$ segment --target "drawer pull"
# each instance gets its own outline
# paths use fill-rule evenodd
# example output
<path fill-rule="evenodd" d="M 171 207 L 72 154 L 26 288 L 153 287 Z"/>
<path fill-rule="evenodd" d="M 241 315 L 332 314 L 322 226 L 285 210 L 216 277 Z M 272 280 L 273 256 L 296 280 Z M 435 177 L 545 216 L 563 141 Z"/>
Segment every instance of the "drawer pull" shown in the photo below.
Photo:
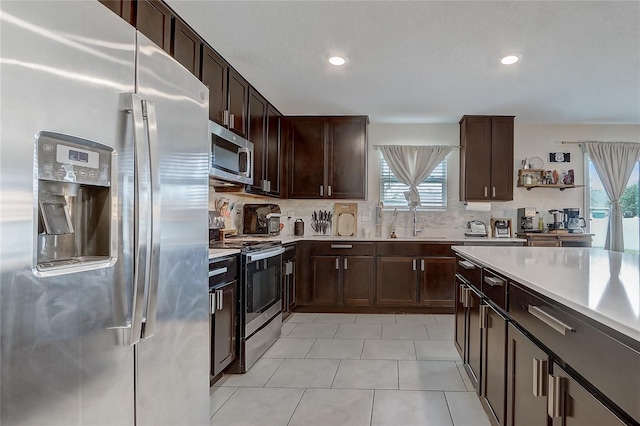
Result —
<path fill-rule="evenodd" d="M 333 249 L 351 249 L 354 247 L 350 244 L 332 244 L 331 247 Z"/>
<path fill-rule="evenodd" d="M 567 331 L 571 332 L 575 332 L 575 328 L 572 327 L 564 323 L 536 306 L 528 305 L 528 312 L 532 315 L 540 320 L 544 323 L 549 326 L 563 335 L 566 335 Z"/>
<path fill-rule="evenodd" d="M 462 284 L 460 284 L 459 287 L 460 296 L 459 301 L 464 307 L 464 294 L 465 286 Z"/>
<path fill-rule="evenodd" d="M 533 387 L 532 392 L 534 397 L 540 397 L 546 395 L 545 383 L 545 379 L 547 376 L 547 360 L 533 358 Z"/>
<path fill-rule="evenodd" d="M 227 273 L 228 272 L 228 268 L 226 267 L 221 268 L 215 269 L 211 271 L 210 270 L 208 276 L 211 277 Z"/>
<path fill-rule="evenodd" d="M 564 412 L 564 407 L 563 386 L 564 378 L 560 376 L 548 375 L 548 387 L 549 391 L 548 402 L 548 415 L 552 418 L 558 418 L 563 416 Z"/>
<path fill-rule="evenodd" d="M 503 286 L 505 282 L 506 281 L 493 277 L 484 277 L 484 282 L 489 285 L 492 286 Z"/>
<path fill-rule="evenodd" d="M 475 269 L 476 267 L 476 265 L 470 262 L 465 260 L 462 260 L 458 262 L 459 265 L 465 269 L 470 270 Z"/>

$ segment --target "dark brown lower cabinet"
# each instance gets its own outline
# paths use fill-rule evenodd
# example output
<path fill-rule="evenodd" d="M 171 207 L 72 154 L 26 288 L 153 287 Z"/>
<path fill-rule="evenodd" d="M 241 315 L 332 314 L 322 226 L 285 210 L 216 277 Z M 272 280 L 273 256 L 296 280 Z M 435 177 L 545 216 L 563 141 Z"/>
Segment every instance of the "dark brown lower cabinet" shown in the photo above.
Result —
<path fill-rule="evenodd" d="M 283 320 L 291 314 L 297 303 L 296 286 L 296 247 L 293 243 L 292 245 L 284 245 L 285 251 L 282 256 L 282 261 L 281 296 L 282 303 L 281 308 L 283 316 Z"/>
<path fill-rule="evenodd" d="M 485 408 L 493 417 L 494 422 L 499 425 L 504 425 L 506 397 L 506 351 L 507 319 L 490 304 L 483 304 L 480 309 L 480 321 L 483 332 L 482 341 L 481 396 L 481 401 Z"/>
<path fill-rule="evenodd" d="M 468 286 L 466 290 L 466 298 L 465 302 L 467 310 L 468 322 L 466 342 L 467 352 L 467 361 L 464 365 L 476 390 L 480 393 L 479 391 L 481 368 L 481 340 L 480 307 L 482 304 L 482 299 L 480 295 L 474 287 Z"/>
<path fill-rule="evenodd" d="M 225 285 L 214 288 L 213 292 L 212 303 L 215 307 L 210 310 L 216 312 L 211 315 L 211 331 L 212 347 L 211 374 L 213 378 L 224 370 L 236 357 L 236 324 L 237 280 Z"/>
<path fill-rule="evenodd" d="M 579 426 L 592 425 L 597 426 L 620 425 L 626 424 L 615 415 L 601 403 L 557 364 L 553 363 L 553 374 L 549 380 L 549 396 L 548 413 L 552 419 L 552 426 Z"/>
<path fill-rule="evenodd" d="M 374 261 L 372 256 L 344 256 L 341 263 L 343 279 L 342 280 L 343 285 L 342 294 L 343 298 L 342 302 L 346 305 L 361 306 L 370 306 L 373 300 Z"/>
<path fill-rule="evenodd" d="M 370 306 L 373 300 L 374 261 L 372 256 L 311 256 L 311 295 L 313 304 L 364 306 Z"/>
<path fill-rule="evenodd" d="M 339 267 L 339 257 L 335 256 L 311 256 L 310 261 L 310 265 L 311 303 L 315 305 L 338 305 L 338 295 L 340 274 Z"/>
<path fill-rule="evenodd" d="M 379 256 L 377 259 L 377 286 L 376 304 L 382 306 L 413 306 L 417 305 L 417 288 L 418 270 L 416 258 L 408 257 Z"/>
<path fill-rule="evenodd" d="M 420 303 L 421 306 L 429 306 L 450 307 L 454 307 L 455 289 L 454 277 L 456 268 L 456 258 L 452 257 L 428 257 L 419 260 L 421 264 Z"/>
<path fill-rule="evenodd" d="M 514 326 L 509 324 L 507 332 L 507 397 L 506 426 L 547 426 L 549 422 L 547 414 L 547 390 L 549 367 L 549 356 L 538 346 Z"/>
<path fill-rule="evenodd" d="M 466 290 L 466 285 L 459 276 L 455 276 L 455 294 L 454 317 L 455 326 L 454 331 L 454 344 L 462 360 L 466 361 L 465 343 L 467 323 L 467 319 L 466 310 L 464 304 L 463 295 Z"/>

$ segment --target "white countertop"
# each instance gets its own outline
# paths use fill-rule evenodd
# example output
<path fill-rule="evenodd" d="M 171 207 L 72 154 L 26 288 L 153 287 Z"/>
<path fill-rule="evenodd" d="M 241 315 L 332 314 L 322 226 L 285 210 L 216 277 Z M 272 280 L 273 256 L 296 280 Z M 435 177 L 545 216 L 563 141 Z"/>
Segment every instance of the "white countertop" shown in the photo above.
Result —
<path fill-rule="evenodd" d="M 240 253 L 240 249 L 209 249 L 209 260 L 215 259 L 231 255 Z"/>
<path fill-rule="evenodd" d="M 491 269 L 527 287 L 640 342 L 640 256 L 591 248 L 504 247 L 484 247 L 454 246 L 453 249 L 467 258 Z"/>

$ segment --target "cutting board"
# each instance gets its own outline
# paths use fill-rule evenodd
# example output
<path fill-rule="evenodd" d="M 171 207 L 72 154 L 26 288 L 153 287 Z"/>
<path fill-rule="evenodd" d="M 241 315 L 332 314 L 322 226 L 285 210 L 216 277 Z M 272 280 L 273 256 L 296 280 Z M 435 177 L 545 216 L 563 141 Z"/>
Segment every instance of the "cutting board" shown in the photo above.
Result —
<path fill-rule="evenodd" d="M 336 236 L 356 236 L 357 232 L 357 203 L 335 203 L 334 212 L 334 219 L 335 223 L 334 227 Z"/>

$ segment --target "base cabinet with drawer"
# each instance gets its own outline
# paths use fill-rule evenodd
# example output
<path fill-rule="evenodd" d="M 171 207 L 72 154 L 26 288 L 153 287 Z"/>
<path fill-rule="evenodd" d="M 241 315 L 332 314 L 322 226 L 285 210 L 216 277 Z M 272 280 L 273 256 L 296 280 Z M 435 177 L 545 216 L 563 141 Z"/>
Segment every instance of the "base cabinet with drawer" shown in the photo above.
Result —
<path fill-rule="evenodd" d="M 352 306 L 369 306 L 373 300 L 374 270 L 374 243 L 315 243 L 311 245 L 310 268 L 310 292 L 311 304 L 315 305 Z"/>

